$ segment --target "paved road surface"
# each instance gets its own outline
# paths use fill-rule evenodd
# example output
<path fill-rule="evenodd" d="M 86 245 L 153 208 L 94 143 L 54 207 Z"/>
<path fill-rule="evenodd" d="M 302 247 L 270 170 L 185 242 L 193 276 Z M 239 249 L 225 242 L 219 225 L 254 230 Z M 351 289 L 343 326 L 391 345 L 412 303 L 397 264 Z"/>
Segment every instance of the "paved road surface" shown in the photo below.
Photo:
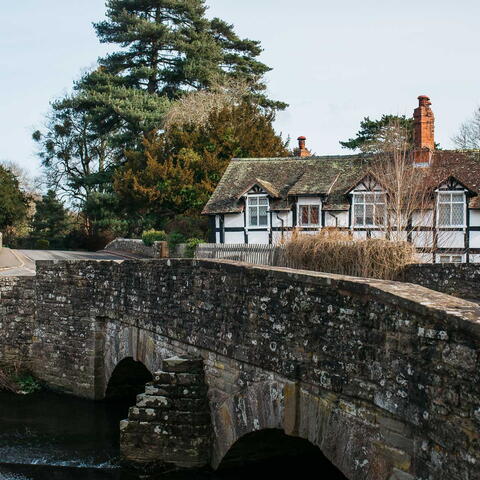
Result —
<path fill-rule="evenodd" d="M 117 260 L 123 260 L 127 257 L 116 255 L 112 253 L 96 252 L 75 252 L 65 251 L 43 250 L 11 250 L 3 248 L 1 257 L 2 256 L 4 260 L 1 264 L 0 276 L 30 276 L 35 274 L 35 261 L 38 260 Z"/>

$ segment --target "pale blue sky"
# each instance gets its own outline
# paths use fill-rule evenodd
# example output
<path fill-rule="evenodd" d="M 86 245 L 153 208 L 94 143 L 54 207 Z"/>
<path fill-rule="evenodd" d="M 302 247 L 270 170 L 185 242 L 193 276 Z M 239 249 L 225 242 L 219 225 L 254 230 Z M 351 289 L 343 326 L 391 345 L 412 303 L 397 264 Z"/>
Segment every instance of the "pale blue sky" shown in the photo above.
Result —
<path fill-rule="evenodd" d="M 274 69 L 268 77 L 271 96 L 288 102 L 291 108 L 279 115 L 276 124 L 278 130 L 294 139 L 300 135 L 308 136 L 308 146 L 317 154 L 346 153 L 337 142 L 354 135 L 363 116 L 377 117 L 384 113 L 411 114 L 419 94 L 428 94 L 432 99 L 437 128 L 436 138 L 445 149 L 452 146 L 450 138 L 480 102 L 480 3 L 476 0 L 401 0 L 336 0 L 207 0 L 211 15 L 218 16 L 234 24 L 239 35 L 261 40 L 264 50 L 262 60 Z M 105 53 L 107 47 L 97 42 L 91 23 L 102 18 L 105 9 L 103 0 L 24 0 L 3 5 L 0 38 L 1 71 L 0 76 L 0 159 L 13 160 L 35 173 L 39 167 L 30 133 L 39 126 L 51 100 L 67 92 L 82 72 L 94 66 L 97 58 Z"/>

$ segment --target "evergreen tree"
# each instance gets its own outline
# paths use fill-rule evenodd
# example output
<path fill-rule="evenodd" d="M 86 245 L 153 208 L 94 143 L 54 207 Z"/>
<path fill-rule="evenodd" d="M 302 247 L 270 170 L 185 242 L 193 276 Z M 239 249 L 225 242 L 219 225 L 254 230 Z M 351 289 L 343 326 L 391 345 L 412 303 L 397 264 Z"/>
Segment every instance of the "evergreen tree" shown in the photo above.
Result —
<path fill-rule="evenodd" d="M 413 119 L 404 116 L 390 115 L 384 115 L 378 120 L 372 120 L 367 116 L 360 122 L 360 128 L 355 137 L 345 141 L 339 141 L 343 148 L 354 150 L 358 149 L 363 153 L 378 153 L 379 148 L 381 151 L 382 139 L 388 137 L 391 131 L 399 128 L 407 134 L 406 143 L 413 144 Z"/>
<path fill-rule="evenodd" d="M 68 213 L 63 204 L 57 197 L 53 190 L 49 190 L 40 200 L 36 202 L 36 211 L 32 221 L 32 238 L 37 241 L 47 241 L 50 246 L 57 248 L 64 246 L 65 237 L 69 230 L 71 224 Z"/>
<path fill-rule="evenodd" d="M 271 69 L 257 59 L 262 50 L 259 42 L 241 38 L 236 35 L 232 26 L 217 18 L 210 20 L 205 16 L 206 8 L 204 0 L 107 0 L 107 20 L 94 25 L 101 43 L 115 43 L 123 48 L 99 61 L 109 74 L 121 76 L 126 86 L 147 90 L 151 94 L 165 95 L 169 98 L 176 98 L 183 92 L 193 89 L 208 88 L 213 81 L 218 82 L 223 77 L 242 79 L 250 83 L 252 95 L 264 107 L 278 109 L 286 108 L 286 104 L 270 100 L 264 94 L 265 86 L 261 78 Z"/>
<path fill-rule="evenodd" d="M 4 232 L 6 228 L 11 227 L 20 223 L 26 218 L 28 210 L 29 198 L 20 190 L 18 180 L 15 175 L 4 167 L 0 165 L 0 231 Z"/>
<path fill-rule="evenodd" d="M 254 157 L 285 156 L 289 155 L 285 142 L 273 130 L 271 117 L 265 116 L 255 106 L 245 103 L 237 106 L 229 107 L 212 113 L 209 121 L 204 125 L 184 125 L 178 128 L 172 128 L 166 133 L 159 134 L 153 140 L 145 140 L 145 152 L 128 152 L 126 165 L 117 172 L 114 185 L 123 207 L 137 223 L 132 228 L 138 232 L 146 225 L 150 227 L 162 227 L 165 219 L 180 214 L 198 215 L 212 193 L 231 159 L 235 157 Z"/>

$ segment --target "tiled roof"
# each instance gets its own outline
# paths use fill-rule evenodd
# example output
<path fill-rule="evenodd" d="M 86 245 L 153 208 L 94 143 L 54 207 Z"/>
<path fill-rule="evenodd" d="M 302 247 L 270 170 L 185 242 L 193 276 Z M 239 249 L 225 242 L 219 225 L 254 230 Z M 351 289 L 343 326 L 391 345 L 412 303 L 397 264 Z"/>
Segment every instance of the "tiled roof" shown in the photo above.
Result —
<path fill-rule="evenodd" d="M 271 203 L 271 210 L 289 210 L 291 205 L 291 197 L 316 195 L 324 197 L 324 208 L 331 210 L 341 210 L 348 209 L 348 200 L 347 191 L 367 174 L 372 159 L 362 155 L 340 156 L 268 158 L 233 159 L 229 165 L 215 191 L 204 209 L 203 214 L 235 213 L 243 211 L 244 205 L 242 195 L 255 184 L 263 187 L 274 199 Z M 480 154 L 439 150 L 434 153 L 429 176 L 432 182 L 432 187 L 451 176 L 455 177 L 475 194 L 480 193 Z M 480 208 L 480 199 L 478 195 L 472 198 L 471 207 Z"/>

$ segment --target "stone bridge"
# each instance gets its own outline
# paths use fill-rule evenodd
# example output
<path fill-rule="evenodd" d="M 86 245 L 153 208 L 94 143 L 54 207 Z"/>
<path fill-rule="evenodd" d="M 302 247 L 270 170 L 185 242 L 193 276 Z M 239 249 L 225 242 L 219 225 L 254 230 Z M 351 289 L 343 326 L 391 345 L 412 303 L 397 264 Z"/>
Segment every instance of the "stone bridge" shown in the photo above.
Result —
<path fill-rule="evenodd" d="M 216 261 L 161 260 L 110 262 L 37 262 L 37 277 L 2 279 L 0 311 L 0 363 L 24 363 L 49 386 L 70 394 L 100 400 L 128 384 L 142 383 L 142 391 L 121 427 L 122 450 L 128 459 L 142 463 L 166 463 L 184 467 L 219 466 L 243 439 L 269 432 L 278 432 L 310 442 L 350 480 L 474 480 L 479 478 L 480 448 L 480 306 L 414 285 Z"/>

